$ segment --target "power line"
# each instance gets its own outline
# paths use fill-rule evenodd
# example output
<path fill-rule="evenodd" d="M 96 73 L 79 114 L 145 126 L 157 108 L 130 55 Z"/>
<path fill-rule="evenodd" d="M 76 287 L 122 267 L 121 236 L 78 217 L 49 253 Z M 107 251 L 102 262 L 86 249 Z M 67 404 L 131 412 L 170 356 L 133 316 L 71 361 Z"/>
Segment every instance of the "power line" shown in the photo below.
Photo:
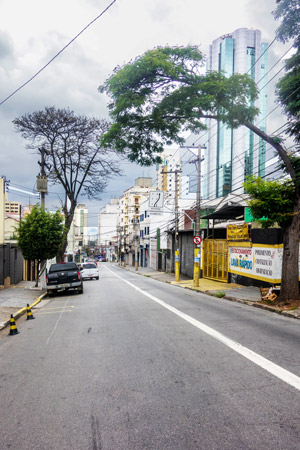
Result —
<path fill-rule="evenodd" d="M 3 104 L 28 84 L 35 78 L 51 64 L 58 56 L 74 42 L 80 35 L 103 15 L 117 0 L 113 0 L 104 10 L 87 25 L 70 41 L 47 63 L 37 72 L 29 79 L 18 88 L 14 91 L 0 103 L 0 107 Z"/>

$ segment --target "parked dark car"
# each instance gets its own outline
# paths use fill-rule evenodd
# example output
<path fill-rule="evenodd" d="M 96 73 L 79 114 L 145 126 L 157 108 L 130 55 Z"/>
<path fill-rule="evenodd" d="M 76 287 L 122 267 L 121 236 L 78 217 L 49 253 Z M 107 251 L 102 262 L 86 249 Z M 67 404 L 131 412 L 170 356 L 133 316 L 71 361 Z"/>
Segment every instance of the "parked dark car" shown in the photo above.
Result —
<path fill-rule="evenodd" d="M 76 263 L 72 262 L 68 262 L 64 263 L 52 264 L 50 268 L 46 277 L 47 291 L 48 294 L 51 293 L 55 294 L 59 290 L 64 290 L 75 289 L 79 291 L 79 293 L 83 293 L 83 283 L 81 273 Z"/>

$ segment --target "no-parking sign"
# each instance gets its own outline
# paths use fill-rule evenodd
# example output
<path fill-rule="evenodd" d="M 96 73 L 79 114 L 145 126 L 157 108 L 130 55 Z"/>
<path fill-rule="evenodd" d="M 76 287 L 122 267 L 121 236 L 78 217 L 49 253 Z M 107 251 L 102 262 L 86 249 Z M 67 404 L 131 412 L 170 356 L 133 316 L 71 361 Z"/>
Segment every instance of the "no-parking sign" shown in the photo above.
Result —
<path fill-rule="evenodd" d="M 194 236 L 193 241 L 195 245 L 197 245 L 201 244 L 201 242 L 202 240 L 200 236 Z"/>

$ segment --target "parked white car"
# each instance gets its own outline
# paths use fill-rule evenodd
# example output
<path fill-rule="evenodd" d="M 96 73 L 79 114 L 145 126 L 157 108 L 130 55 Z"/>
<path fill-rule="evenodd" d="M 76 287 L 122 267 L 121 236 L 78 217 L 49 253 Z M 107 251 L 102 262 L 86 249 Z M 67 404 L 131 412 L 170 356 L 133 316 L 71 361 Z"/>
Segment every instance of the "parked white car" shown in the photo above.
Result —
<path fill-rule="evenodd" d="M 97 266 L 93 263 L 87 262 L 82 264 L 80 270 L 82 278 L 82 280 L 91 279 L 95 278 L 95 279 L 99 280 L 99 272 Z"/>

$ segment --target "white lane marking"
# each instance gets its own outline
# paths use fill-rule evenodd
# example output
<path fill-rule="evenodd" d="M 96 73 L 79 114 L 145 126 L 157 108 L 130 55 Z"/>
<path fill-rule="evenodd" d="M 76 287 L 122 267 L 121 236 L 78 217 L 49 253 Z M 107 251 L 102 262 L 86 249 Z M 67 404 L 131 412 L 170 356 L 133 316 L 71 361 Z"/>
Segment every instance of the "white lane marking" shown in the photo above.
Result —
<path fill-rule="evenodd" d="M 173 307 L 156 297 L 144 291 L 106 267 L 106 269 L 113 273 L 117 277 L 139 292 L 162 306 L 202 331 L 238 353 L 281 380 L 300 391 L 300 378 L 292 373 L 260 355 L 227 337 L 214 329 L 209 327 L 190 316 Z"/>
<path fill-rule="evenodd" d="M 60 311 L 48 311 L 40 312 L 42 311 L 37 311 L 37 313 L 39 316 L 42 315 L 52 314 L 56 314 Z M 72 312 L 75 310 L 71 309 L 66 309 L 62 312 Z"/>
<path fill-rule="evenodd" d="M 60 315 L 56 322 L 55 326 L 54 327 L 47 340 L 45 345 L 47 346 L 57 327 L 59 322 L 60 321 L 63 314 L 66 310 L 70 297 L 69 296 L 64 306 L 63 307 L 64 309 L 62 310 Z"/>

